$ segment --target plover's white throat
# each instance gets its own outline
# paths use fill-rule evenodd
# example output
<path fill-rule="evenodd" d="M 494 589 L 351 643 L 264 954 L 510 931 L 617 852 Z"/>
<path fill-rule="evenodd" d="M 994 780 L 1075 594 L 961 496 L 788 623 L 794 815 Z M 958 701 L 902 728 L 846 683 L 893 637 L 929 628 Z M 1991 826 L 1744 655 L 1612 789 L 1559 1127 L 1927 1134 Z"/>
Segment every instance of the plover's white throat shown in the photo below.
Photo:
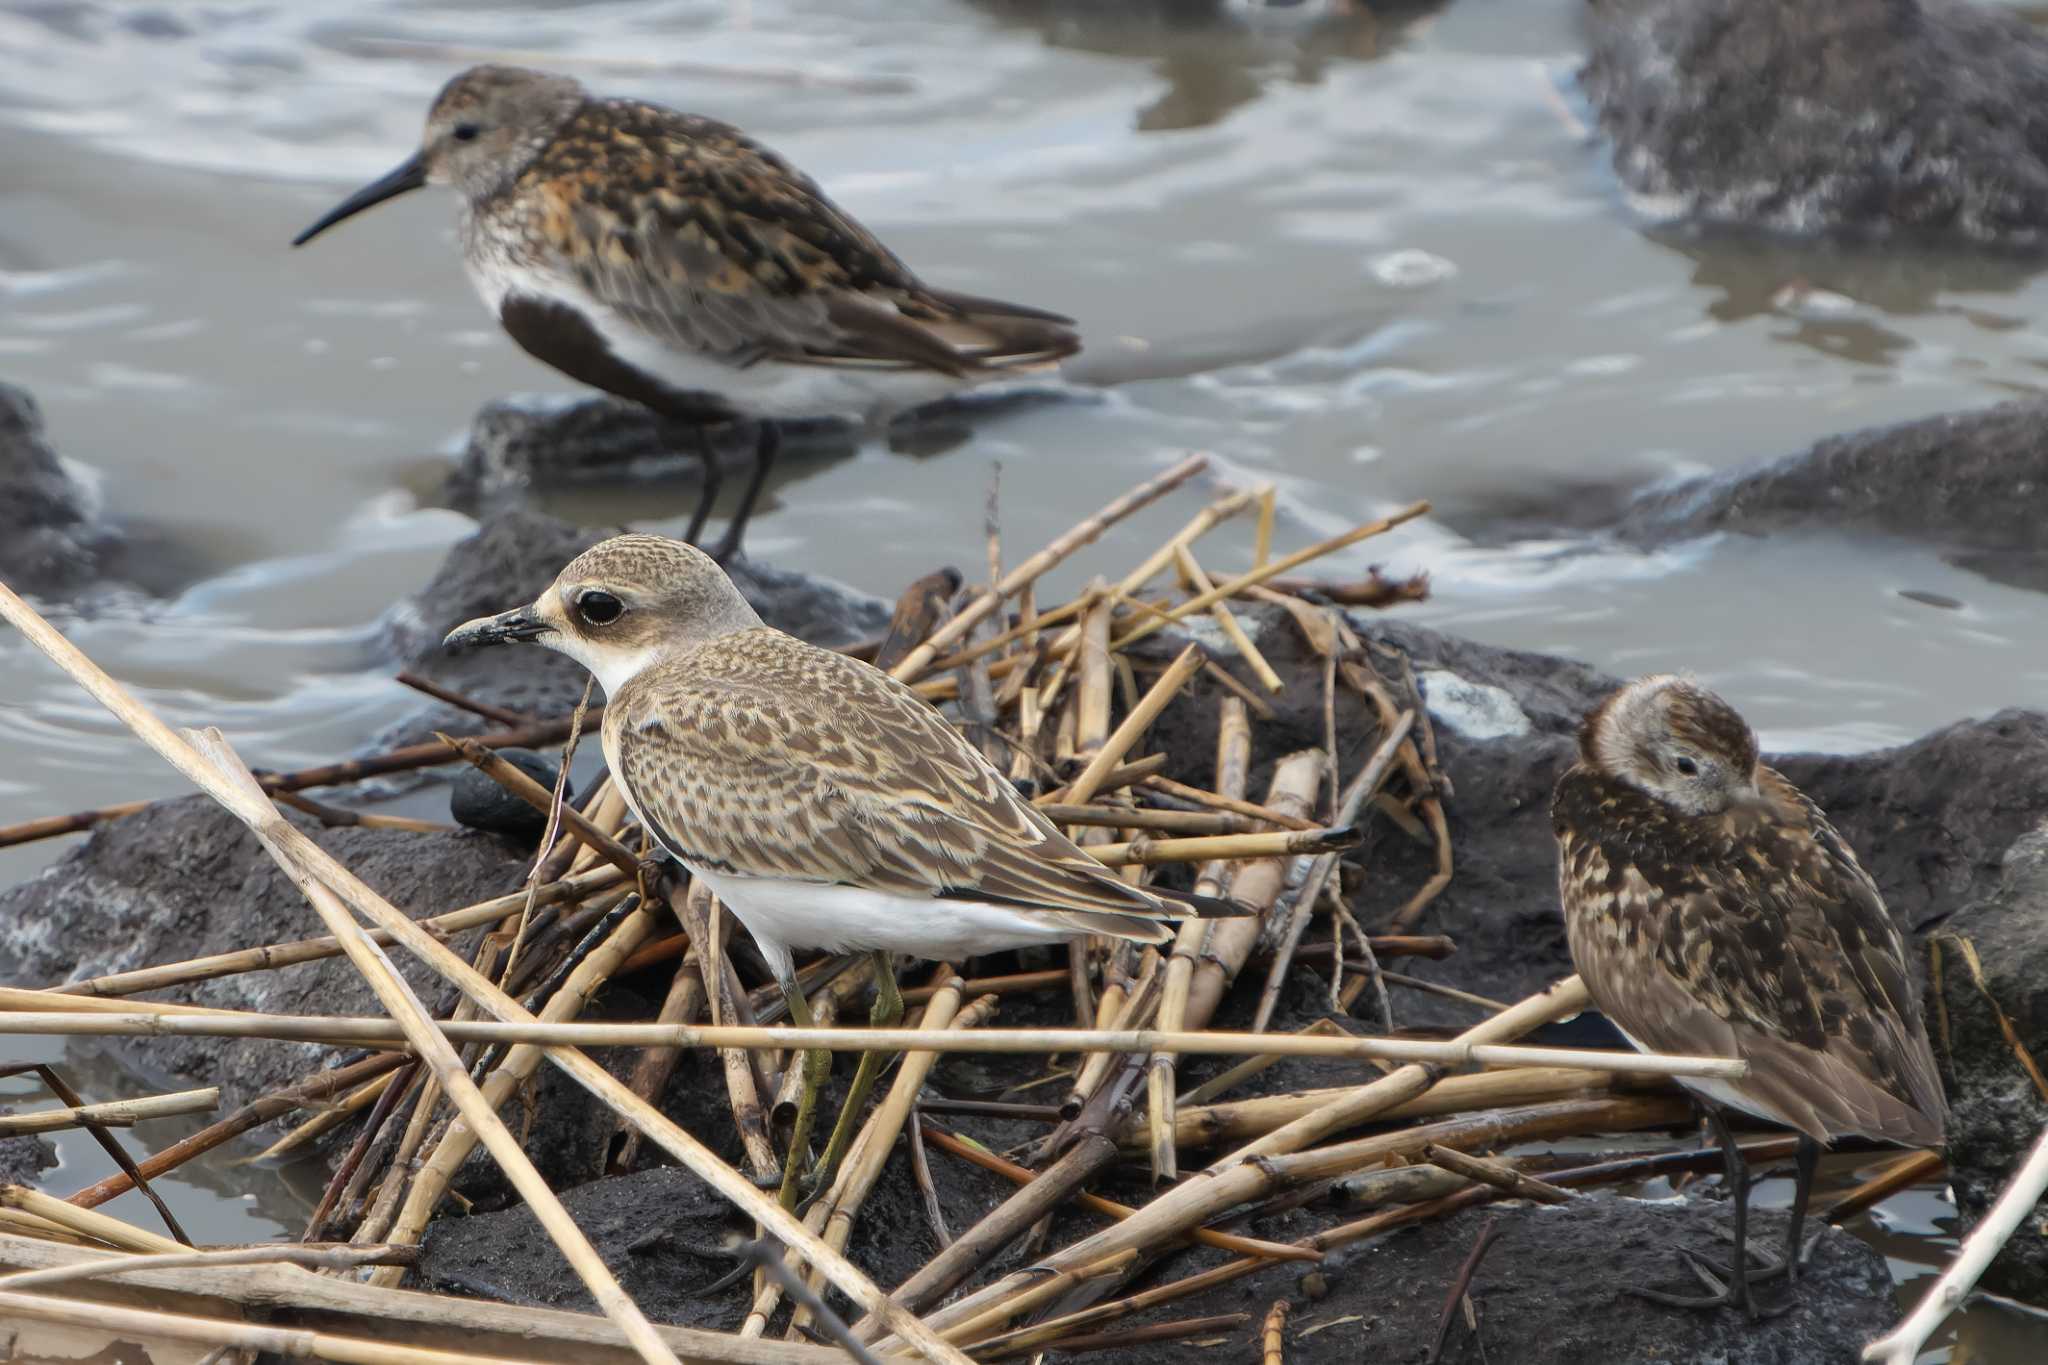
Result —
<path fill-rule="evenodd" d="M 607 689 L 602 746 L 633 813 L 662 847 L 718 894 L 758 943 L 799 1020 L 807 1014 L 795 977 L 792 947 L 908 954 L 941 961 L 1093 933 L 1154 944 L 1170 939 L 1169 922 L 1201 913 L 1235 913 L 1232 905 L 1131 886 L 1064 837 L 946 720 L 904 685 L 866 664 L 767 627 L 712 558 L 682 542 L 630 534 L 604 541 L 573 560 L 535 603 L 460 626 L 447 637 L 449 645 L 535 642 L 577 658 Z M 877 961 L 881 1014 L 893 1013 L 893 966 Z"/>
<path fill-rule="evenodd" d="M 1652 1052 L 1740 1057 L 1750 1069 L 1741 1081 L 1681 1081 L 1704 1099 L 1721 1144 L 1734 1207 L 1737 1254 L 1725 1293 L 1693 1299 L 1651 1295 L 1684 1306 L 1751 1305 L 1745 1260 L 1746 1172 L 1721 1111 L 1730 1106 L 1800 1132 L 1799 1175 L 1783 1272 L 1796 1278 L 1800 1234 L 1819 1146 L 1852 1133 L 1924 1148 L 1943 1142 L 1946 1107 L 1902 942 L 1875 885 L 1823 813 L 1784 777 L 1760 762 L 1755 736 L 1739 714 L 1715 694 L 1674 676 L 1640 679 L 1610 696 L 1588 717 L 1580 733 L 1580 760 L 1558 783 L 1552 814 L 1560 849 L 1560 888 L 1572 955 L 1592 999 L 1636 1047 Z"/>
<path fill-rule="evenodd" d="M 298 236 L 295 246 L 374 204 L 429 183 L 453 184 L 464 196 L 460 222 L 465 264 L 481 296 L 516 342 L 542 361 L 583 382 L 696 426 L 738 419 L 887 414 L 930 401 L 967 385 L 1046 371 L 1080 348 L 1069 319 L 1054 313 L 930 287 L 788 162 L 727 124 L 637 101 L 592 98 L 573 79 L 514 67 L 479 65 L 450 80 L 429 111 L 420 151 L 387 175 L 356 192 Z M 762 426 L 750 487 L 715 559 L 734 549 L 775 452 L 774 428 Z M 688 534 L 695 541 L 717 491 L 717 461 L 702 445 L 706 487 Z"/>

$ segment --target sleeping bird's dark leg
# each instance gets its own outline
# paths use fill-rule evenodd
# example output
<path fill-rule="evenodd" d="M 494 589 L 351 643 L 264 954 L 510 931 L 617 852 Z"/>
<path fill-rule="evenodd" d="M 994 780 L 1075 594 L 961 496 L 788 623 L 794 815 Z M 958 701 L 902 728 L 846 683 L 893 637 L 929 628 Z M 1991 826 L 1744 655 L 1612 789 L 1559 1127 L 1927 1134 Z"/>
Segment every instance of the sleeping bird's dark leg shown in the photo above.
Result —
<path fill-rule="evenodd" d="M 874 1049 L 863 1053 L 850 1091 L 819 1162 L 806 1179 L 808 1190 L 814 1194 L 830 1181 L 853 1136 L 861 1108 L 886 1062 L 886 1054 Z M 878 1028 L 892 1028 L 901 1022 L 905 1010 L 895 977 L 894 963 L 887 952 L 877 950 L 873 954 L 876 997 L 870 1013 L 870 1026 Z"/>
<path fill-rule="evenodd" d="M 780 432 L 775 422 L 765 420 L 759 422 L 754 454 L 754 466 L 739 506 L 717 546 L 708 551 L 722 566 L 738 551 L 747 525 L 779 452 Z"/>
<path fill-rule="evenodd" d="M 1749 1190 L 1746 1164 L 1723 1114 L 1717 1106 L 1707 1108 L 1707 1117 L 1723 1153 L 1724 1173 L 1733 1207 L 1734 1266 L 1747 1270 L 1747 1209 Z M 1699 1276 L 1721 1286 L 1718 1291 L 1704 1296 L 1684 1296 L 1632 1285 L 1627 1292 L 1669 1306 L 1685 1308 L 1715 1308 L 1728 1305 L 1739 1308 L 1753 1318 L 1760 1316 L 1749 1290 L 1752 1277 L 1746 1273 L 1729 1273 L 1724 1280 L 1709 1276 L 1710 1263 L 1692 1253 L 1680 1251 Z"/>

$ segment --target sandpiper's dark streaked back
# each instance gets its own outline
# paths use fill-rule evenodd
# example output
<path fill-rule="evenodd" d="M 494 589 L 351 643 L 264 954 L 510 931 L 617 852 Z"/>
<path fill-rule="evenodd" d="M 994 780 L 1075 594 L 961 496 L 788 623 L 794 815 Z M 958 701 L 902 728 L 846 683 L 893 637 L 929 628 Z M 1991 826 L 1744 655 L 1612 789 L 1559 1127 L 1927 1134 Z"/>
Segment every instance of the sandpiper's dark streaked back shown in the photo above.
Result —
<path fill-rule="evenodd" d="M 1662 675 L 1639 679 L 1605 699 L 1581 726 L 1579 761 L 1558 782 L 1552 819 L 1560 848 L 1560 889 L 1572 955 L 1593 1001 L 1635 1045 L 1647 1051 L 1737 1057 L 1749 1065 L 1741 1081 L 1682 1081 L 1705 1102 L 1723 1152 L 1734 1207 L 1735 1269 L 1705 1298 L 1653 1297 L 1686 1306 L 1751 1305 L 1748 1282 L 1781 1272 L 1796 1279 L 1804 1215 L 1820 1147 L 1857 1134 L 1914 1147 L 1938 1147 L 1944 1139 L 1946 1107 L 1903 943 L 1874 883 L 1817 805 L 1760 759 L 1755 734 L 1722 698 L 1684 679 Z M 1785 1257 L 1761 1275 L 1746 1270 L 1746 1171 L 1721 1111 L 1725 1105 L 1800 1133 L 1797 1186 Z"/>
<path fill-rule="evenodd" d="M 750 487 L 714 558 L 734 550 L 776 451 L 775 418 L 888 415 L 981 382 L 1047 371 L 1080 347 L 1070 319 L 1045 311 L 930 287 L 805 175 L 728 124 L 634 100 L 593 98 L 574 79 L 521 68 L 484 64 L 452 78 L 431 105 L 420 149 L 393 171 L 350 196 L 294 239 L 298 246 L 349 216 L 425 184 L 449 184 L 461 191 L 460 233 L 469 276 L 506 331 L 529 353 L 573 378 L 697 427 L 741 419 L 762 419 Z M 718 490 L 718 462 L 700 438 L 706 483 L 687 538 L 696 541 Z"/>

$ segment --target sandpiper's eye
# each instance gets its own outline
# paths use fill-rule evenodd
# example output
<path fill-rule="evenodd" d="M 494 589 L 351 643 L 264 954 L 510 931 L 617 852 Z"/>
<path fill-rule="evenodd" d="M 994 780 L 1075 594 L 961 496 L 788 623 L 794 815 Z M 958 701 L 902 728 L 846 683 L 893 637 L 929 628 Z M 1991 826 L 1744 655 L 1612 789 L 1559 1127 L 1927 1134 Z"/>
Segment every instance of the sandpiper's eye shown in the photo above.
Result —
<path fill-rule="evenodd" d="M 580 594 L 576 603 L 578 613 L 586 623 L 597 626 L 607 625 L 617 620 L 624 612 L 624 603 L 617 597 L 607 592 L 593 589 Z"/>
<path fill-rule="evenodd" d="M 463 142 L 473 141 L 481 134 L 478 124 L 465 122 L 456 125 L 452 131 L 452 135 L 455 140 Z"/>
<path fill-rule="evenodd" d="M 1699 774 L 1699 765 L 1692 757 L 1680 755 L 1674 762 L 1674 766 L 1678 773 L 1687 777 L 1693 777 Z"/>

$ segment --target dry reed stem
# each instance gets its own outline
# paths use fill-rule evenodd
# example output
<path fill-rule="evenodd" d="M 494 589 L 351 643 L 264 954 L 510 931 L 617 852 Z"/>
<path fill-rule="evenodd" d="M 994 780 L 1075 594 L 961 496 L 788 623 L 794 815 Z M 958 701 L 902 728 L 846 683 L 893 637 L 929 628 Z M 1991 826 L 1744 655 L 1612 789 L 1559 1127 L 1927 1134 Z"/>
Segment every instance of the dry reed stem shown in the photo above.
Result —
<path fill-rule="evenodd" d="M 708 1001 L 701 977 L 686 956 L 674 974 L 656 1017 L 658 1023 L 683 1024 L 692 1022 Z M 633 1092 L 650 1103 L 658 1104 L 682 1056 L 680 1050 L 664 1048 L 644 1049 L 634 1065 L 628 1083 Z M 613 1165 L 617 1171 L 631 1170 L 643 1140 L 639 1131 L 618 1122 L 614 1133 L 622 1135 Z"/>
<path fill-rule="evenodd" d="M 1178 1104 L 1186 1106 L 1208 1105 L 1217 1096 L 1228 1092 L 1244 1081 L 1278 1063 L 1282 1058 L 1276 1054 L 1266 1053 L 1241 1060 L 1178 1097 Z M 1333 1037 L 1350 1036 L 1332 1017 L 1324 1016 L 1293 1032 Z"/>
<path fill-rule="evenodd" d="M 429 1157 L 415 1174 L 385 1240 L 408 1245 L 418 1244 L 455 1175 L 481 1138 L 475 1126 L 459 1119 L 447 1127 Z M 591 997 L 654 926 L 654 915 L 643 906 L 619 925 L 604 945 L 585 959 L 545 1005 L 539 1018 L 550 1023 L 575 1019 Z M 537 1072 L 543 1051 L 530 1043 L 513 1046 L 482 1082 L 482 1094 L 493 1112 L 504 1105 Z M 371 1282 L 394 1288 L 400 1277 L 379 1271 Z"/>
<path fill-rule="evenodd" d="M 1049 1273 L 1016 1299 L 1014 1312 L 1028 1311 L 1089 1281 L 1124 1272 L 1131 1267 L 1138 1257 L 1137 1249 L 1126 1249 L 1090 1265 L 1067 1271 Z M 966 1343 L 974 1341 L 977 1335 L 1011 1314 L 1008 1309 L 1002 1314 L 966 1320 L 946 1330 L 947 1340 Z"/>
<path fill-rule="evenodd" d="M 1889 1163 L 1875 1176 L 1861 1183 L 1826 1205 L 1818 1214 L 1828 1222 L 1837 1224 L 1911 1186 L 1931 1180 L 1942 1173 L 1947 1163 L 1939 1151 L 1923 1150 L 1905 1154 Z"/>
<path fill-rule="evenodd" d="M 1086 1263 L 1125 1246 L 1145 1246 L 1177 1233 L 1250 1196 L 1242 1193 L 1267 1181 L 1274 1157 L 1295 1152 L 1328 1133 L 1353 1126 L 1425 1091 L 1438 1078 L 1434 1068 L 1410 1064 L 1257 1140 L 1179 1184 L 1141 1209 L 1135 1217 L 1040 1260 L 1050 1270 Z M 1574 977 L 1459 1035 L 1454 1044 L 1469 1045 L 1512 1037 L 1584 1007 L 1588 1000 L 1582 983 Z M 931 1322 L 941 1327 L 1014 1296 L 1028 1278 L 1014 1273 L 935 1314 Z M 1427 1129 L 1416 1129 L 1425 1140 L 1437 1140 Z"/>
<path fill-rule="evenodd" d="M 1277 694 L 1285 690 L 1284 682 L 1258 649 L 1224 601 L 1219 600 L 1211 604 L 1209 611 L 1229 640 L 1269 693 Z M 1197 592 L 1210 592 L 1214 590 L 1214 583 L 1195 558 L 1190 548 L 1183 544 L 1176 546 L 1176 558 L 1181 569 Z"/>
<path fill-rule="evenodd" d="M 1300 565 L 1347 547 L 1359 541 L 1385 532 L 1428 513 L 1431 505 L 1423 500 L 1380 519 L 1274 560 L 1191 597 L 1165 612 L 1163 616 L 1150 618 L 1112 642 L 1115 649 L 1122 650 L 1169 624 L 1226 599 Z"/>
<path fill-rule="evenodd" d="M 687 890 L 670 890 L 669 901 L 686 933 L 699 947 L 697 961 L 715 1025 L 725 1025 L 734 1018 L 739 990 L 737 979 L 719 944 L 711 921 L 721 910 L 707 883 L 693 877 Z M 743 1050 L 728 1048 L 719 1051 L 735 1125 L 748 1163 L 757 1179 L 766 1179 L 781 1170 L 768 1136 L 766 1117 L 752 1058 Z M 802 1154 L 791 1151 L 789 1161 L 800 1162 Z"/>
<path fill-rule="evenodd" d="M 401 1054 L 386 1052 L 315 1075 L 275 1093 L 258 1097 L 226 1118 L 138 1163 L 143 1176 L 151 1180 L 218 1146 L 277 1117 L 305 1105 L 320 1103 L 337 1090 L 345 1089 L 405 1064 L 409 1060 Z M 117 1173 L 71 1195 L 66 1202 L 82 1208 L 93 1208 L 135 1187 L 126 1172 Z"/>
<path fill-rule="evenodd" d="M 358 1087 L 338 1101 L 323 1108 L 290 1130 L 250 1159 L 251 1163 L 271 1161 L 298 1149 L 351 1120 L 381 1099 L 395 1079 L 396 1073 L 386 1073 Z"/>
<path fill-rule="evenodd" d="M 1473 1155 L 1453 1148 L 1432 1143 L 1422 1147 L 1420 1155 L 1424 1161 L 1470 1180 L 1501 1190 L 1508 1196 L 1545 1204 L 1562 1204 L 1576 1197 L 1573 1192 L 1528 1175 L 1512 1166 Z"/>
<path fill-rule="evenodd" d="M 1140 785 L 1174 797 L 1217 810 L 1240 814 L 1267 825 L 1296 829 L 1311 829 L 1321 827 L 1315 820 L 1291 815 L 1236 798 L 1209 791 L 1188 786 L 1157 775 L 1145 777 Z"/>
<path fill-rule="evenodd" d="M 124 996 L 248 972 L 268 970 L 341 955 L 340 945 L 329 935 L 301 940 L 266 945 L 93 978 L 48 988 L 54 994 L 106 997 Z M 447 937 L 476 926 L 497 922 L 519 912 L 527 897 L 523 890 L 417 922 L 428 931 Z M 536 906 L 575 902 L 619 884 L 623 875 L 614 868 L 605 867 L 541 886 L 536 896 Z M 379 930 L 371 935 L 380 946 L 391 946 L 392 935 Z"/>
<path fill-rule="evenodd" d="M 640 872 L 640 860 L 581 812 L 566 803 L 556 806 L 553 792 L 473 738 L 455 738 L 436 732 L 436 737 L 512 794 L 520 797 L 552 817 L 557 810 L 563 825 L 625 875 L 637 879 Z"/>
<path fill-rule="evenodd" d="M 1251 860 L 1334 853 L 1356 847 L 1363 837 L 1355 826 L 1157 839 L 1140 838 L 1129 842 L 1086 846 L 1091 856 L 1106 866 L 1152 866 L 1194 862 Z"/>
<path fill-rule="evenodd" d="M 870 1028 L 710 1027 L 640 1023 L 548 1023 L 529 1015 L 525 1020 L 442 1022 L 435 1029 L 442 1038 L 461 1042 L 536 1043 L 550 1049 L 613 1046 L 707 1047 L 773 1051 L 783 1048 L 899 1052 L 914 1045 L 948 1053 L 1041 1053 L 1049 1050 L 1134 1054 L 1160 1049 L 1199 1054 L 1385 1058 L 1419 1063 L 1511 1067 L 1573 1066 L 1641 1075 L 1740 1080 L 1747 1065 L 1738 1059 L 1460 1041 L 1468 1035 L 1450 1041 L 1208 1031 L 1011 1029 L 924 1040 L 916 1030 Z M 203 1011 L 197 1014 L 0 1013 L 0 1035 L 167 1036 L 255 1037 L 372 1046 L 410 1040 L 391 1020 L 365 1016 L 327 1017 Z"/>
<path fill-rule="evenodd" d="M 379 1331 L 473 1346 L 482 1343 L 539 1354 L 552 1361 L 609 1362 L 632 1359 L 632 1354 L 613 1326 L 597 1315 L 390 1289 L 317 1275 L 287 1265 L 257 1265 L 230 1269 L 191 1268 L 120 1271 L 110 1278 L 128 1285 L 254 1307 L 269 1312 L 312 1312 L 340 1328 L 359 1321 L 363 1332 Z M 836 1349 L 743 1342 L 729 1334 L 665 1325 L 657 1329 L 672 1346 L 692 1360 L 733 1362 L 737 1365 L 839 1365 L 846 1359 Z M 115 1259 L 116 1253 L 0 1233 L 0 1265 L 33 1268 L 95 1263 Z"/>
<path fill-rule="evenodd" d="M 1413 1100 L 1397 1104 L 1373 1116 L 1376 1122 L 1440 1116 L 1474 1109 L 1518 1105 L 1585 1096 L 1618 1088 L 1621 1078 L 1615 1074 L 1572 1067 L 1539 1067 L 1447 1076 Z M 1192 1094 L 1178 1111 L 1174 1139 L 1179 1148 L 1195 1149 L 1254 1139 L 1356 1092 L 1357 1085 L 1315 1089 L 1214 1104 L 1195 1103 Z M 1120 1142 L 1129 1150 L 1140 1148 L 1147 1135 L 1133 1127 L 1120 1135 Z"/>
<path fill-rule="evenodd" d="M 11 1292 L 152 1270 L 223 1267 L 264 1264 L 289 1264 L 309 1269 L 349 1270 L 414 1253 L 414 1249 L 380 1245 L 349 1246 L 280 1244 L 165 1253 L 141 1253 L 0 1275 L 0 1289 Z"/>
<path fill-rule="evenodd" d="M 1036 1178 L 1036 1173 L 942 1130 L 926 1124 L 924 1131 L 926 1139 L 958 1157 L 1022 1186 Z M 1197 1227 L 1189 1235 L 1195 1242 L 1244 1255 L 1277 1260 L 1319 1260 L 1321 1254 L 1301 1248 Z M 1120 1221 L 1135 1215 L 1137 1209 L 1091 1193 L 1081 1193 L 1075 1198 L 1076 1206 Z"/>
<path fill-rule="evenodd" d="M 680 1363 L 611 1273 L 467 1073 L 462 1060 L 381 948 L 372 943 L 339 895 L 286 837 L 311 843 L 279 814 L 218 730 L 188 732 L 189 752 L 216 780 L 206 788 L 242 819 L 291 880 L 298 885 L 421 1059 L 424 1073 L 433 1077 L 467 1123 L 479 1130 L 487 1149 L 604 1312 L 648 1361 Z M 121 716 L 132 723 L 146 714 L 137 706 L 135 717 Z"/>
<path fill-rule="evenodd" d="M 1072 553 L 1098 538 L 1107 528 L 1168 493 L 1207 468 L 1208 457 L 1196 454 L 1126 493 L 1069 530 L 1011 570 L 993 591 L 983 591 L 890 671 L 890 676 L 908 682 L 921 676 L 944 648 L 965 637 L 973 626 L 1004 600 L 1049 571 Z"/>
<path fill-rule="evenodd" d="M 205 1111 L 217 1107 L 220 1093 L 218 1086 L 132 1099 L 111 1101 L 78 1106 L 64 1105 L 53 1108 L 0 1116 L 0 1137 L 57 1131 L 96 1123 L 105 1126 L 131 1126 L 138 1121 Z"/>
<path fill-rule="evenodd" d="M 1263 1320 L 1261 1333 L 1262 1349 L 1262 1365 L 1285 1365 L 1285 1329 L 1289 1315 L 1290 1303 L 1285 1297 L 1274 1301 Z"/>
<path fill-rule="evenodd" d="M 0 1185 L 0 1205 L 62 1227 L 77 1236 L 103 1242 L 124 1251 L 154 1253 L 181 1253 L 191 1250 L 172 1238 L 149 1232 L 121 1220 L 56 1198 L 21 1185 Z"/>
<path fill-rule="evenodd" d="M 13 1316 L 18 1320 L 52 1322 L 143 1340 L 166 1339 L 265 1352 L 292 1358 L 318 1358 L 360 1365 L 532 1365 L 531 1360 L 410 1347 L 316 1331 L 260 1326 L 237 1321 L 0 1291 L 0 1317 Z"/>

